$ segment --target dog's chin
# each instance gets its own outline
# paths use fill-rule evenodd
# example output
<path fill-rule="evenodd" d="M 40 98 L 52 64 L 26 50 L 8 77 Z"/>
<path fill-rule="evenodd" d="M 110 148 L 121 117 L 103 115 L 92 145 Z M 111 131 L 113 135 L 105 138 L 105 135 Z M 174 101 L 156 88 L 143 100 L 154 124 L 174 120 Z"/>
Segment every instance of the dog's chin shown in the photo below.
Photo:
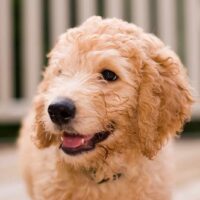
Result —
<path fill-rule="evenodd" d="M 96 145 L 97 144 L 102 142 L 108 138 L 111 133 L 108 131 L 100 131 L 102 132 L 98 132 L 91 135 L 86 135 L 76 134 L 65 132 L 63 134 L 62 138 L 62 142 L 60 146 L 60 149 L 65 153 L 69 155 L 74 156 L 79 155 L 84 153 L 89 152 L 95 149 Z"/>

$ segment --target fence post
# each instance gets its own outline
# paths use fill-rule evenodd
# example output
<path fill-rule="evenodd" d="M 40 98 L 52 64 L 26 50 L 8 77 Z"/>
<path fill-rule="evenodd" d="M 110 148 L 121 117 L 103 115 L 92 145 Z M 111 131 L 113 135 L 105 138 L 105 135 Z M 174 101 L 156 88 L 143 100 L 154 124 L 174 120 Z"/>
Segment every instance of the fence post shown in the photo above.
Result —
<path fill-rule="evenodd" d="M 110 18 L 114 17 L 118 18 L 123 19 L 123 9 L 124 7 L 123 0 L 109 0 L 105 1 L 105 8 L 104 6 L 105 12 L 105 17 L 112 17 Z"/>
<path fill-rule="evenodd" d="M 132 0 L 132 6 L 131 4 L 132 10 L 131 8 L 132 12 L 132 22 L 133 22 L 139 26 L 141 26 L 144 30 L 148 32 L 150 29 L 150 22 L 149 18 L 150 20 L 149 5 L 149 0 Z"/>
<path fill-rule="evenodd" d="M 23 5 L 22 12 L 22 26 L 23 40 L 22 42 L 23 46 L 22 50 L 23 72 L 23 93 L 25 98 L 30 101 L 30 100 L 33 96 L 35 93 L 37 85 L 39 81 L 42 67 L 43 48 L 42 33 L 42 1 L 40 0 L 23 0 L 22 7 Z"/>
<path fill-rule="evenodd" d="M 200 8 L 200 2 L 197 0 L 185 0 L 185 34 L 186 36 L 185 41 L 186 45 L 185 49 L 186 53 L 186 65 L 188 66 L 190 78 L 191 78 L 192 84 L 197 91 L 200 96 L 200 36 Z"/>
<path fill-rule="evenodd" d="M 11 4 L 11 0 L 1 0 L 0 11 L 0 98 L 1 104 L 5 106 L 12 99 L 13 91 L 13 55 L 12 48 L 13 50 L 12 41 L 13 41 L 12 34 L 12 12 L 11 14 L 12 9 Z"/>
<path fill-rule="evenodd" d="M 50 44 L 51 48 L 54 46 L 60 34 L 63 33 L 69 28 L 70 22 L 69 20 L 70 16 L 69 12 L 70 12 L 69 4 L 69 0 L 60 0 L 58 1 L 54 0 L 50 0 Z"/>
<path fill-rule="evenodd" d="M 175 51 L 177 50 L 176 37 L 177 34 L 176 29 L 177 25 L 176 24 L 176 1 L 174 0 L 160 0 L 162 1 L 157 1 L 158 7 L 158 11 L 157 9 L 158 15 L 158 30 L 160 38 Z"/>
<path fill-rule="evenodd" d="M 78 24 L 80 24 L 85 21 L 85 20 L 91 16 L 96 14 L 96 0 L 78 0 L 77 3 L 78 3 L 77 5 L 77 9 L 78 11 L 77 12 Z"/>

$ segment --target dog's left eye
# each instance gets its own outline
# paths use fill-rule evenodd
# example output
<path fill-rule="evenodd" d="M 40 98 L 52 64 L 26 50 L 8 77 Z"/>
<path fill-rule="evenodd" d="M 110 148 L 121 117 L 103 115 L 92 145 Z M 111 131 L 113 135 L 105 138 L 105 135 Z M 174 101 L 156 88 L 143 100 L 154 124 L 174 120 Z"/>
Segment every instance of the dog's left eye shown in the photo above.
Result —
<path fill-rule="evenodd" d="M 118 79 L 118 76 L 113 72 L 109 70 L 103 70 L 101 73 L 104 79 L 108 81 L 114 81 Z"/>

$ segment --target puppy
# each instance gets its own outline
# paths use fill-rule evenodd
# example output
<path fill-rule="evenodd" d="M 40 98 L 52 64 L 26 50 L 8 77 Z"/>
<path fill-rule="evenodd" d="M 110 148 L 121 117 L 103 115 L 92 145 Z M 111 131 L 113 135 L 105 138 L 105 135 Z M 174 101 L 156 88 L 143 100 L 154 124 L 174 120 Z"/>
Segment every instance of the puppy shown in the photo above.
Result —
<path fill-rule="evenodd" d="M 171 175 L 170 146 L 166 143 L 181 130 L 184 123 L 189 119 L 192 102 L 192 97 L 184 68 L 178 57 L 155 36 L 144 32 L 141 28 L 129 23 L 116 19 L 102 19 L 98 17 L 92 17 L 79 27 L 70 29 L 60 37 L 57 43 L 49 55 L 49 65 L 45 71 L 43 79 L 39 86 L 31 111 L 24 121 L 19 140 L 22 171 L 31 199 L 38 200 L 151 200 L 171 200 L 171 190 L 173 175 Z"/>

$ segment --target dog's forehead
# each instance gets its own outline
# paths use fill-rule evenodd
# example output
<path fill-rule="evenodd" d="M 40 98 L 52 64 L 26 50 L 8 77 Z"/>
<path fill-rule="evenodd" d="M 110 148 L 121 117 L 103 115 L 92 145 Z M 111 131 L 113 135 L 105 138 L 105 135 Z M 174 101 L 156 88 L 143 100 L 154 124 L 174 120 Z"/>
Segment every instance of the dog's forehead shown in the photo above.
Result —
<path fill-rule="evenodd" d="M 129 58 L 127 58 L 121 55 L 119 50 L 111 48 L 106 48 L 100 49 L 93 47 L 93 48 L 86 51 L 85 51 L 81 48 L 76 46 L 76 45 L 71 44 L 71 47 L 68 47 L 63 59 L 64 60 L 60 62 L 65 65 L 63 66 L 66 70 L 70 69 L 71 70 L 81 70 L 83 69 L 87 71 L 92 71 L 96 72 L 102 69 L 103 68 L 121 68 L 121 70 L 129 70 L 131 66 L 130 67 L 130 62 Z"/>

